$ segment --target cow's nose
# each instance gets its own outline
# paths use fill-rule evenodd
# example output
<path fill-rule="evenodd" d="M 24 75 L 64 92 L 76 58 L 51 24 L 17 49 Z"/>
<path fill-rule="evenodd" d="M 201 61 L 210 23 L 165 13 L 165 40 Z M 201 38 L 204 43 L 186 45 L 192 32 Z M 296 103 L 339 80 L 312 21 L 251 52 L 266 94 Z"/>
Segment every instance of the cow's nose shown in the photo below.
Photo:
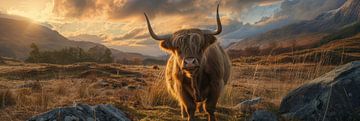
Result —
<path fill-rule="evenodd" d="M 184 61 L 184 66 L 185 68 L 189 68 L 198 67 L 199 65 L 199 63 L 197 59 L 193 57 L 187 57 L 189 58 L 185 58 Z"/>

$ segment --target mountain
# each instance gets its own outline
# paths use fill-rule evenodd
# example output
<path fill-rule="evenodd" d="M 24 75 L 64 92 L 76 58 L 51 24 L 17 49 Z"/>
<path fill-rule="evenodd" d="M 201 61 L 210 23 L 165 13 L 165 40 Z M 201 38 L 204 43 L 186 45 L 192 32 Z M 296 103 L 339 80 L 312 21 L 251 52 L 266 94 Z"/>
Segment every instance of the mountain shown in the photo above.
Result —
<path fill-rule="evenodd" d="M 56 31 L 44 26 L 25 19 L 14 19 L 10 17 L 3 17 L 3 14 L 0 18 L 0 56 L 13 58 L 17 59 L 24 60 L 28 57 L 30 49 L 30 44 L 34 43 L 42 50 L 56 50 L 61 49 L 67 47 L 78 47 L 82 48 L 86 50 L 95 46 L 106 48 L 104 45 L 92 42 L 80 41 L 76 41 L 70 40 L 60 34 Z M 136 53 L 129 53 L 114 49 L 111 49 L 114 58 L 117 59 L 130 58 L 130 59 L 134 58 L 138 58 L 142 60 L 149 57 Z"/>
<path fill-rule="evenodd" d="M 156 57 L 148 56 L 137 53 L 126 52 L 120 51 L 116 49 L 111 48 L 112 54 L 115 58 L 114 59 L 118 61 L 124 59 L 133 60 L 137 59 L 144 60 L 147 58 L 154 58 Z"/>
<path fill-rule="evenodd" d="M 244 57 L 233 59 L 233 62 L 238 63 L 238 62 L 242 63 L 259 64 L 268 64 L 291 63 L 311 63 L 326 64 L 335 65 L 344 64 L 356 60 L 360 60 L 360 33 L 353 36 L 340 39 L 333 40 L 325 44 L 312 48 L 289 52 L 282 53 L 277 55 L 269 56 L 258 56 Z"/>
<path fill-rule="evenodd" d="M 71 41 L 66 38 L 58 33 L 58 32 L 37 24 L 30 21 L 17 20 L 6 18 L 0 18 L 0 56 L 12 57 L 23 60 L 27 57 L 30 50 L 31 43 L 37 44 L 41 49 L 46 50 L 50 50 L 59 49 L 70 46 L 78 46 L 87 49 L 95 45 L 94 43 L 86 42 L 79 42 Z"/>
<path fill-rule="evenodd" d="M 228 33 L 226 33 L 220 37 L 221 43 L 222 46 L 225 47 L 229 46 L 232 43 L 240 41 L 243 39 L 253 36 L 254 36 L 267 32 L 267 31 L 283 27 L 284 26 L 295 22 L 295 20 L 292 20 L 284 19 L 278 21 L 265 24 L 261 24 L 260 22 L 252 25 L 250 24 L 245 24 L 241 23 L 241 24 L 237 26 L 240 27 L 236 30 Z M 228 29 L 231 26 L 227 26 Z"/>
<path fill-rule="evenodd" d="M 313 47 L 318 46 L 323 39 L 331 34 L 347 27 L 355 24 L 360 21 L 360 0 L 348 0 L 339 8 L 335 10 L 329 11 L 320 15 L 314 19 L 308 21 L 304 21 L 286 26 L 278 29 L 272 30 L 260 35 L 254 37 L 250 37 L 239 42 L 234 43 L 229 46 L 227 50 L 232 57 L 246 56 L 259 55 L 264 55 L 281 53 L 291 51 L 304 49 Z"/>
<path fill-rule="evenodd" d="M 67 37 L 68 39 L 76 41 L 85 41 L 97 43 L 102 43 L 104 39 L 105 38 L 100 37 L 96 35 L 82 34 L 79 35 Z"/>

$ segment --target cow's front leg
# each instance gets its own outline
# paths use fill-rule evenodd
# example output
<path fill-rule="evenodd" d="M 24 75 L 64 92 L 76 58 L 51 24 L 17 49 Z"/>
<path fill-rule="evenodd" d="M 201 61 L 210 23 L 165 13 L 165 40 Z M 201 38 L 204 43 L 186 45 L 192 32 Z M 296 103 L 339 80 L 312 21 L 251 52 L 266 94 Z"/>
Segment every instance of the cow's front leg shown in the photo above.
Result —
<path fill-rule="evenodd" d="M 203 108 L 203 103 L 201 102 L 197 102 L 196 105 L 196 112 L 202 113 L 204 111 Z"/>
<path fill-rule="evenodd" d="M 180 99 L 181 103 L 182 103 L 187 115 L 188 121 L 193 121 L 195 120 L 195 116 L 196 104 L 193 100 L 193 99 L 189 93 L 185 90 L 182 90 L 182 92 L 180 96 Z"/>
<path fill-rule="evenodd" d="M 208 121 L 216 121 L 216 119 L 215 114 L 214 114 L 216 110 L 216 106 L 219 98 L 220 96 L 221 91 L 223 87 L 223 85 L 222 81 L 211 81 L 214 82 L 221 82 L 219 83 L 211 84 L 210 90 L 206 100 L 205 104 L 204 104 L 206 112 L 208 115 Z"/>
<path fill-rule="evenodd" d="M 188 121 L 194 121 L 195 119 L 195 115 L 196 105 L 194 101 L 193 101 L 189 95 L 188 96 L 184 96 L 182 97 L 182 101 L 184 105 L 183 108 L 184 106 L 187 115 Z"/>
<path fill-rule="evenodd" d="M 180 103 L 181 112 L 181 116 L 183 119 L 187 117 L 186 108 L 185 110 L 185 105 L 184 105 Z"/>
<path fill-rule="evenodd" d="M 216 109 L 216 102 L 211 101 L 207 101 L 205 105 L 206 112 L 208 116 L 208 121 L 216 121 L 216 118 L 214 113 Z"/>
<path fill-rule="evenodd" d="M 196 107 L 195 109 L 195 103 L 191 104 L 186 106 L 186 110 L 188 117 L 188 119 L 186 120 L 191 121 L 195 121 L 195 111 Z"/>

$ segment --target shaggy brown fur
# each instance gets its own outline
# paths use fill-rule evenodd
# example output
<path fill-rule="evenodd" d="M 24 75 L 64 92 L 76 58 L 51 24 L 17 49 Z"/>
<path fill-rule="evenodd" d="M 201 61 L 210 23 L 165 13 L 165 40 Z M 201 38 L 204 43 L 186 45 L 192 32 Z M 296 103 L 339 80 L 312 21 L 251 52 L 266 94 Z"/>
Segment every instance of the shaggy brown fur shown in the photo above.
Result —
<path fill-rule="evenodd" d="M 188 29 L 184 30 L 181 30 L 173 34 L 170 40 L 163 40 L 160 44 L 161 48 L 172 54 L 167 63 L 166 72 L 166 81 L 169 92 L 178 100 L 182 111 L 182 116 L 187 115 L 189 121 L 194 120 L 194 114 L 197 107 L 203 107 L 208 114 L 208 120 L 212 121 L 216 120 L 214 114 L 218 99 L 225 85 L 229 79 L 230 73 L 231 63 L 227 54 L 216 41 L 216 38 L 212 35 L 204 34 L 200 29 Z M 200 62 L 200 66 L 196 72 L 190 73 L 183 69 L 182 70 L 184 57 L 196 57 Z"/>

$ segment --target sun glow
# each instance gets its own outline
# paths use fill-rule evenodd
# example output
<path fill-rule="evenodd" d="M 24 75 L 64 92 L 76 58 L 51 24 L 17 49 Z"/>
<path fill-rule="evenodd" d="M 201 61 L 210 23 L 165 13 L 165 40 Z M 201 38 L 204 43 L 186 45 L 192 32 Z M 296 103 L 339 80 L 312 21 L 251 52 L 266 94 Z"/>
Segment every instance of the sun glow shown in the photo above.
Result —
<path fill-rule="evenodd" d="M 25 17 L 38 22 L 43 22 L 47 20 L 47 19 L 46 17 L 33 12 L 28 12 L 16 10 L 10 10 L 6 12 L 11 15 L 15 15 Z"/>
<path fill-rule="evenodd" d="M 37 22 L 45 22 L 50 20 L 52 15 L 53 4 L 52 2 L 48 2 L 41 5 L 42 4 L 38 4 L 32 3 L 35 5 L 29 6 L 23 7 L 22 8 L 21 3 L 19 7 L 13 7 L 5 9 L 5 11 L 7 14 L 20 16 L 28 18 Z"/>

